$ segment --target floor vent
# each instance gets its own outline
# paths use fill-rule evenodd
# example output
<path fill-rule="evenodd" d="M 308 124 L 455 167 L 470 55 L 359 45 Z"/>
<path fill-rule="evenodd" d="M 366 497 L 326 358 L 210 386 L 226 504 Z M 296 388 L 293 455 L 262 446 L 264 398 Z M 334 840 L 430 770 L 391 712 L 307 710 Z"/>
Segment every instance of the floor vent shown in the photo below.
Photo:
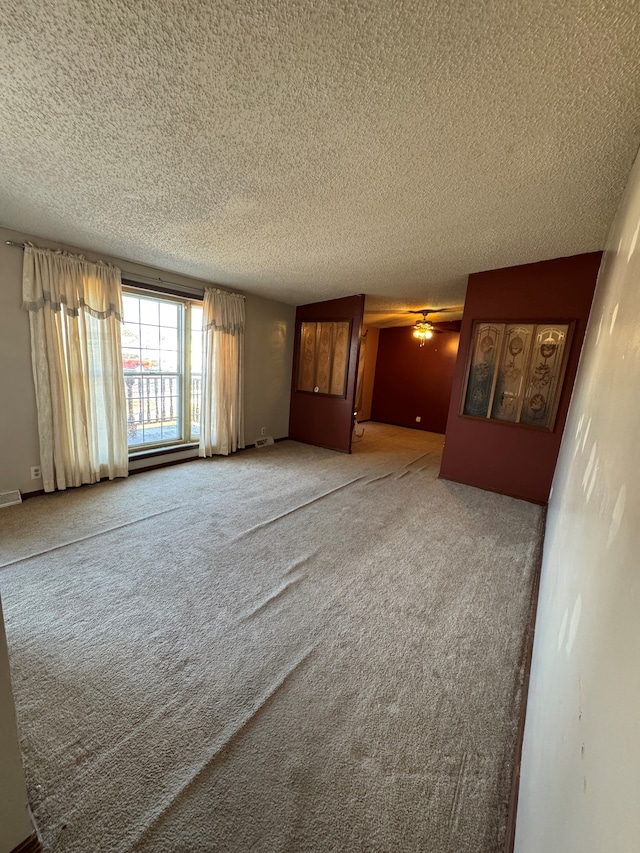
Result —
<path fill-rule="evenodd" d="M 22 501 L 21 495 L 19 490 L 15 490 L 3 493 L 0 493 L 0 508 L 12 505 L 21 503 Z"/>
<path fill-rule="evenodd" d="M 255 446 L 257 448 L 275 444 L 272 436 L 267 436 L 256 439 Z"/>

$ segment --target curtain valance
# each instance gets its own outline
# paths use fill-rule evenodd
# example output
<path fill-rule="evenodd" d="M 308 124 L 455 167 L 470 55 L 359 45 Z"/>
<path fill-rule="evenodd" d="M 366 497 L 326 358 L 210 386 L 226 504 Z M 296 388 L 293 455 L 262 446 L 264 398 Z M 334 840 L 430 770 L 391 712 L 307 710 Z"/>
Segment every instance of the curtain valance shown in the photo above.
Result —
<path fill-rule="evenodd" d="M 37 406 L 41 464 L 44 490 L 49 491 L 96 482 L 102 478 L 124 477 L 128 475 L 127 421 L 121 345 L 122 305 L 119 269 L 106 264 L 90 262 L 83 258 L 26 245 L 24 255 L 23 280 L 23 307 L 28 311 L 31 336 L 32 362 Z"/>
<path fill-rule="evenodd" d="M 23 309 L 32 312 L 40 311 L 47 303 L 53 312 L 60 312 L 63 307 L 68 316 L 77 317 L 81 308 L 97 319 L 104 319 L 113 316 L 122 323 L 121 273 L 119 269 L 107 263 L 89 261 L 82 256 L 73 255 L 66 252 L 41 249 L 26 243 L 24 253 L 23 278 Z"/>
<path fill-rule="evenodd" d="M 243 296 L 209 288 L 204 291 L 203 314 L 203 360 L 201 425 L 199 455 L 203 457 L 215 454 L 226 455 L 244 447 L 244 352 L 245 302 Z"/>
<path fill-rule="evenodd" d="M 243 333 L 245 328 L 245 296 L 212 288 L 206 288 L 204 295 L 204 306 L 203 331 L 211 329 L 233 335 Z"/>

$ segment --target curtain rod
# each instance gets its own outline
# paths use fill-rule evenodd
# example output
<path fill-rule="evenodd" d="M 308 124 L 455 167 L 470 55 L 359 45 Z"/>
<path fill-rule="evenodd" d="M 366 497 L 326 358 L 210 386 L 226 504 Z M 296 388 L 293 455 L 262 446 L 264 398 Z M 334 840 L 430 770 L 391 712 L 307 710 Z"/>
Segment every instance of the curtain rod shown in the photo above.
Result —
<path fill-rule="evenodd" d="M 158 276 L 158 277 L 149 276 L 144 274 L 126 270 L 119 267 L 118 268 L 123 275 L 145 279 L 150 282 L 171 285 L 186 290 L 191 290 L 199 292 L 205 289 L 203 287 L 193 287 L 164 279 Z M 4 244 L 24 250 L 27 244 L 8 240 L 6 240 Z"/>
<path fill-rule="evenodd" d="M 153 277 L 119 268 L 121 273 L 127 276 L 131 276 L 139 278 L 146 279 L 151 282 L 169 285 L 188 291 L 188 290 L 199 292 L 209 288 L 204 285 L 201 287 L 196 286 L 194 287 L 164 279 L 160 277 Z M 242 298 L 246 298 L 244 294 L 229 291 L 215 287 L 210 288 L 221 293 L 225 293 Z M 21 243 L 9 240 L 6 240 L 4 244 L 25 250 L 25 243 Z"/>
<path fill-rule="evenodd" d="M 131 276 L 134 278 L 143 278 L 150 282 L 157 284 L 169 284 L 173 287 L 178 287 L 184 290 L 194 290 L 199 292 L 205 289 L 202 287 L 192 287 L 187 284 L 180 284 L 176 281 L 168 281 L 164 278 L 160 278 L 160 276 L 146 275 L 142 273 L 131 270 L 125 270 L 118 266 L 118 268 L 123 275 Z M 27 243 L 16 243 L 15 240 L 5 240 L 6 246 L 13 246 L 17 249 L 26 249 Z M 94 260 L 89 263 L 95 263 Z M 36 245 L 34 248 L 38 248 Z"/>
<path fill-rule="evenodd" d="M 150 287 L 154 285 L 167 285 L 175 288 L 185 293 L 197 294 L 201 297 L 205 287 L 192 286 L 179 283 L 164 279 L 160 277 L 155 277 L 119 268 L 123 278 L 133 283 L 143 285 L 148 284 Z M 145 281 L 135 281 L 142 278 Z"/>

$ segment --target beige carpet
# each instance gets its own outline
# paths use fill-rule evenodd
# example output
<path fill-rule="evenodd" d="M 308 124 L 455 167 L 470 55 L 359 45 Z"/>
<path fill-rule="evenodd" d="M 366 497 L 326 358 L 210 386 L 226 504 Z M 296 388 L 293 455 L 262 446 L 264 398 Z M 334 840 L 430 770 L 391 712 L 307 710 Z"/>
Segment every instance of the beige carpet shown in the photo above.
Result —
<path fill-rule="evenodd" d="M 503 843 L 519 697 L 521 648 L 541 530 L 542 510 L 532 505 L 437 479 L 442 442 L 441 436 L 369 423 L 350 457 L 288 441 L 226 459 L 202 460 L 113 482 L 33 499 L 0 511 L 0 591 L 4 602 L 15 696 L 31 802 L 48 851 L 319 851 L 449 851 L 453 853 L 498 851 Z"/>

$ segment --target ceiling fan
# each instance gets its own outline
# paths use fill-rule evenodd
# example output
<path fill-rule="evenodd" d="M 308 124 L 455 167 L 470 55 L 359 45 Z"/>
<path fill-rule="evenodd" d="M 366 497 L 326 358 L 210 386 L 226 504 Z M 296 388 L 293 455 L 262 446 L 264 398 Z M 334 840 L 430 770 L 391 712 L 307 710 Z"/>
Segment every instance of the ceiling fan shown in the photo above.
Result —
<path fill-rule="evenodd" d="M 434 333 L 440 334 L 443 331 L 435 327 L 433 323 L 427 320 L 427 316 L 430 314 L 440 313 L 446 309 L 425 309 L 408 311 L 407 313 L 418 314 L 422 315 L 422 319 L 417 320 L 413 327 L 413 336 L 419 339 L 420 347 L 424 346 L 426 340 L 430 339 Z"/>

